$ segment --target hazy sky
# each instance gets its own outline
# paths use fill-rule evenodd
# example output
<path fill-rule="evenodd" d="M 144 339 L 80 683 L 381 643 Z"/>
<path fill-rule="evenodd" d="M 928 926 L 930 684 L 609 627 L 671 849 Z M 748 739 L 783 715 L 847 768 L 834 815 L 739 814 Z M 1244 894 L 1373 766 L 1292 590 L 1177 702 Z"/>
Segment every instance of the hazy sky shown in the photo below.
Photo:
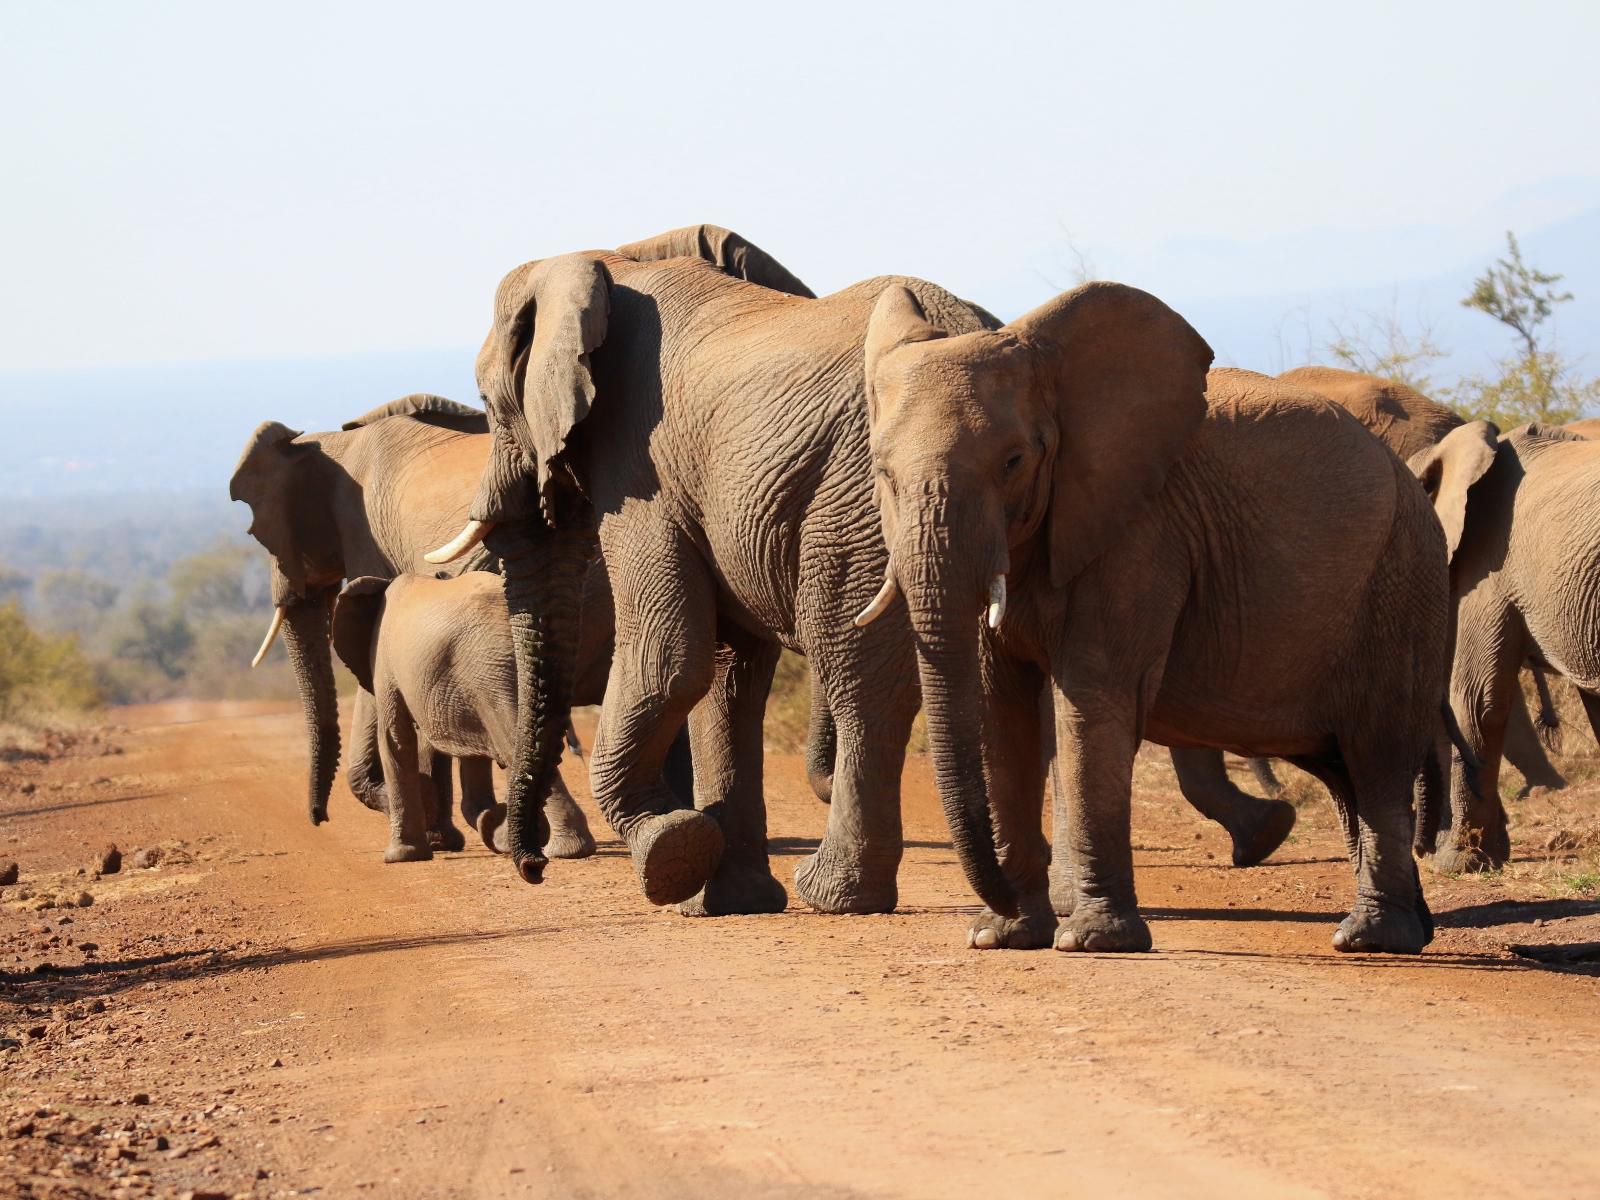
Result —
<path fill-rule="evenodd" d="M 846 4 L 396 3 L 5 3 L 0 6 L 0 238 L 0 368 L 54 368 L 477 345 L 499 275 L 527 257 L 621 242 L 696 220 L 730 225 L 769 249 L 821 292 L 889 270 L 926 276 L 1011 316 L 1072 281 L 1069 235 L 1102 272 L 1165 293 L 1224 295 L 1318 283 L 1374 282 L 1457 266 L 1513 225 L 1527 229 L 1600 204 L 1600 3 L 1254 3 Z"/>

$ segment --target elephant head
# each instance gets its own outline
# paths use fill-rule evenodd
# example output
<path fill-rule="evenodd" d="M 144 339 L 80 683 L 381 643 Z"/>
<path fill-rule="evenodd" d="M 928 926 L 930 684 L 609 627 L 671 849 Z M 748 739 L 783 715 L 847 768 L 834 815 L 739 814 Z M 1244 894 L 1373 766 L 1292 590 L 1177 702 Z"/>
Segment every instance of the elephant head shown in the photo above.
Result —
<path fill-rule="evenodd" d="M 909 290 L 892 286 L 880 296 L 869 322 L 865 363 L 876 495 L 890 558 L 884 588 L 857 620 L 865 624 L 903 594 L 911 618 L 937 781 L 956 848 L 973 889 L 997 912 L 1015 913 L 1016 898 L 998 866 L 982 767 L 980 688 L 983 626 L 1002 628 L 1011 580 L 1031 588 L 1064 587 L 1152 500 L 1203 419 L 1210 348 L 1183 319 L 1152 296 L 1120 284 L 1092 283 L 1069 292 L 1000 329 L 948 337 L 928 322 Z"/>
<path fill-rule="evenodd" d="M 810 290 L 760 248 L 717 226 L 692 226 L 629 245 L 613 255 L 590 251 L 527 263 L 506 275 L 497 291 L 491 328 L 477 359 L 477 379 L 488 413 L 494 443 L 465 527 L 455 540 L 426 557 L 435 564 L 452 561 L 485 540 L 502 561 L 517 671 L 518 705 L 517 751 L 508 780 L 506 832 L 511 856 L 524 880 L 539 882 L 546 861 L 541 849 L 548 836 L 541 803 L 555 779 L 572 699 L 584 573 L 597 548 L 597 524 L 582 474 L 569 449 L 598 399 L 591 358 L 604 342 L 610 320 L 612 279 L 605 260 L 655 261 L 683 257 L 700 257 L 728 274 L 777 290 L 810 297 Z"/>
<path fill-rule="evenodd" d="M 264 422 L 251 435 L 230 482 L 230 498 L 247 503 L 253 515 L 249 531 L 271 555 L 271 589 L 275 611 L 273 621 L 252 665 L 259 664 L 279 632 L 283 632 L 312 742 L 308 806 L 313 825 L 326 820 L 328 801 L 341 752 L 336 690 L 328 641 L 330 606 L 343 575 L 343 558 L 336 528 L 314 505 L 318 491 L 316 475 L 324 468 L 323 458 L 317 446 L 296 441 L 301 435 L 278 422 Z"/>

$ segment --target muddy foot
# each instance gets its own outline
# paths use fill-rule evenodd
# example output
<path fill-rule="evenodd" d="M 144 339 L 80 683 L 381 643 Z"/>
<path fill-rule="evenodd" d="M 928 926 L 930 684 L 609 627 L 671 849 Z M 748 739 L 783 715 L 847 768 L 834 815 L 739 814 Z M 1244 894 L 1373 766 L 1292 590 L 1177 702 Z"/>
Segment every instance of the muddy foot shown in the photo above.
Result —
<path fill-rule="evenodd" d="M 794 875 L 795 893 L 807 904 L 818 911 L 836 914 L 892 913 L 897 903 L 897 888 L 894 869 L 873 872 L 869 875 L 856 867 L 840 865 L 825 843 L 814 853 L 800 862 Z"/>
<path fill-rule="evenodd" d="M 499 854 L 507 853 L 508 846 L 505 830 L 506 807 L 497 803 L 485 809 L 477 818 L 476 829 L 485 847 Z"/>
<path fill-rule="evenodd" d="M 427 845 L 410 845 L 402 843 L 390 844 L 384 855 L 384 862 L 388 864 L 407 862 L 427 861 L 433 859 L 433 850 Z"/>
<path fill-rule="evenodd" d="M 1289 802 L 1274 800 L 1263 803 L 1257 815 L 1236 829 L 1229 830 L 1232 841 L 1232 860 L 1235 867 L 1250 867 L 1264 861 L 1282 844 L 1294 827 L 1297 817 L 1296 809 Z"/>
<path fill-rule="evenodd" d="M 581 859 L 594 855 L 596 848 L 596 844 L 590 832 L 586 829 L 553 831 L 550 839 L 544 847 L 544 852 L 547 857 L 553 859 Z"/>
<path fill-rule="evenodd" d="M 1498 861 L 1480 846 L 1449 844 L 1436 851 L 1429 861 L 1433 871 L 1446 874 L 1475 874 L 1496 870 L 1504 865 L 1504 858 Z"/>
<path fill-rule="evenodd" d="M 986 908 L 973 922 L 968 931 L 967 947 L 980 950 L 997 949 L 1030 950 L 1051 947 L 1057 925 L 1055 912 L 1029 912 L 1017 918 L 1005 917 Z"/>
<path fill-rule="evenodd" d="M 635 870 L 646 898 L 655 905 L 674 904 L 691 899 L 715 872 L 723 852 L 724 842 L 721 830 L 714 819 L 697 810 L 677 810 L 647 820 L 634 834 L 630 843 Z"/>
<path fill-rule="evenodd" d="M 428 834 L 428 840 L 430 848 L 450 852 L 458 852 L 465 849 L 465 837 L 459 829 L 452 825 L 440 830 L 430 830 Z"/>
<path fill-rule="evenodd" d="M 1431 939 L 1417 913 L 1390 907 L 1363 904 L 1350 913 L 1333 935 L 1333 946 L 1343 952 L 1376 952 L 1418 954 Z"/>
<path fill-rule="evenodd" d="M 788 898 L 784 887 L 765 866 L 733 866 L 725 860 L 698 895 L 678 905 L 678 911 L 685 916 L 718 916 L 742 914 L 765 914 L 781 912 L 786 908 Z"/>
<path fill-rule="evenodd" d="M 1062 922 L 1055 938 L 1055 949 L 1062 951 L 1123 952 L 1142 952 L 1152 949 L 1152 940 L 1148 925 L 1136 911 L 1117 913 L 1100 908 L 1088 908 L 1080 905 L 1073 914 Z"/>

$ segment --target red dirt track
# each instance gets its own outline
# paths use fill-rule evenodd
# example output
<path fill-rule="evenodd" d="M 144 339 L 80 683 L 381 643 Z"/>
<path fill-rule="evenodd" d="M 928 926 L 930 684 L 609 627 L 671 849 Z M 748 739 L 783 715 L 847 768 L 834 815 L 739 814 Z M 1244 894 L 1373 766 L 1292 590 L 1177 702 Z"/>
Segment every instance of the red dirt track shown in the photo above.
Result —
<path fill-rule="evenodd" d="M 569 756 L 563 772 L 603 842 L 594 860 L 553 863 L 537 889 L 478 846 L 422 864 L 383 865 L 384 822 L 336 788 L 330 824 L 314 829 L 305 817 L 303 737 L 298 709 L 276 704 L 179 704 L 119 712 L 121 752 L 11 764 L 0 779 L 0 858 L 17 858 L 30 899 L 8 886 L 0 903 L 0 1035 L 20 1043 L 0 1051 L 0 1196 L 210 1195 L 645 1197 L 1299 1196 L 1600 1195 L 1600 961 L 1553 968 L 1510 955 L 1505 944 L 1600 942 L 1600 902 L 1520 893 L 1511 882 L 1426 879 L 1442 933 L 1420 960 L 1337 955 L 1329 942 L 1353 885 L 1323 800 L 1304 806 L 1300 831 L 1265 868 L 1227 869 L 1224 835 L 1182 805 L 1160 755 L 1142 758 L 1134 800 L 1140 893 L 1158 952 L 1133 957 L 966 951 L 963 933 L 975 908 L 955 864 L 923 760 L 907 767 L 901 911 L 886 917 L 824 918 L 797 904 L 776 917 L 691 920 L 648 906 Z M 769 756 L 767 776 L 776 872 L 785 884 L 826 823 L 796 757 Z M 78 877 L 105 843 L 165 849 L 156 868 Z M 38 909 L 39 897 L 82 892 L 92 906 Z"/>

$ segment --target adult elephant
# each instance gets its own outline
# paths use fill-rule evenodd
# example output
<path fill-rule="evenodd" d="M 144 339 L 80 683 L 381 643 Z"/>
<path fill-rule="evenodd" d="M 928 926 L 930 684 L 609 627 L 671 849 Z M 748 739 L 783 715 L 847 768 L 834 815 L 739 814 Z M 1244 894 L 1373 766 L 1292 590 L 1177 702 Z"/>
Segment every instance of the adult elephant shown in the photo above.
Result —
<path fill-rule="evenodd" d="M 535 798 L 560 758 L 558 727 L 570 704 L 569 662 L 575 571 L 597 539 L 604 550 L 617 609 L 617 647 L 589 780 L 604 814 L 628 842 L 646 898 L 694 914 L 776 911 L 787 898 L 769 869 L 761 779 L 763 709 L 779 651 L 787 646 L 808 656 L 821 708 L 814 711 L 808 772 L 831 801 L 826 836 L 794 876 L 800 897 L 823 912 L 875 912 L 894 908 L 901 841 L 898 793 L 905 743 L 919 697 L 909 630 L 901 620 L 863 631 L 852 626 L 848 605 L 869 598 L 883 570 L 884 552 L 872 505 L 861 363 L 867 317 L 885 287 L 910 287 L 939 326 L 958 333 L 999 325 L 981 309 L 925 282 L 881 277 L 811 302 L 740 284 L 689 260 L 646 267 L 602 251 L 525 264 L 500 284 L 493 323 L 477 365 L 497 444 L 472 509 L 473 522 L 440 558 L 485 538 L 504 561 L 524 697 L 516 778 L 530 788 L 509 794 L 512 853 L 525 880 L 543 878 Z M 698 810 L 681 812 L 657 780 L 663 741 L 687 718 L 693 731 Z M 1231 813 L 1238 822 L 1258 819 L 1247 805 Z"/>
<path fill-rule="evenodd" d="M 1427 765 L 1434 794 L 1441 790 L 1434 739 L 1443 722 L 1449 618 L 1444 536 L 1414 478 L 1350 416 L 1314 395 L 1247 371 L 1207 371 L 1212 351 L 1183 319 L 1149 294 L 1115 284 L 1090 284 L 1051 301 L 998 331 L 946 336 L 906 289 L 886 288 L 873 312 L 865 346 L 873 462 L 890 565 L 868 620 L 902 594 L 913 624 L 935 774 L 963 868 L 988 907 L 970 935 L 973 945 L 1038 945 L 1052 924 L 1049 872 L 1070 881 L 1073 903 L 1054 941 L 1063 950 L 1141 950 L 1152 943 L 1135 898 L 1129 821 L 1132 762 L 1140 740 L 1286 758 L 1321 779 L 1333 794 L 1357 877 L 1357 901 L 1333 937 L 1337 949 L 1419 952 L 1433 931 L 1412 854 L 1412 779 Z M 1065 804 L 1057 804 L 1054 865 L 1040 829 L 1039 702 L 1046 686 L 1052 698 Z"/>
<path fill-rule="evenodd" d="M 1402 383 L 1360 372 L 1323 366 L 1303 366 L 1278 375 L 1281 381 L 1317 392 L 1346 409 L 1404 461 L 1439 444 L 1446 435 L 1466 422 L 1458 413 Z M 1548 757 L 1520 691 L 1511 701 L 1504 742 L 1505 757 L 1523 777 L 1527 787 L 1565 788 L 1567 781 Z M 1552 732 L 1557 721 L 1540 667 L 1532 665 L 1532 674 L 1541 699 L 1540 724 Z"/>
<path fill-rule="evenodd" d="M 1506 727 L 1520 694 L 1516 678 L 1524 660 L 1566 677 L 1579 691 L 1592 728 L 1600 738 L 1600 444 L 1560 428 L 1528 425 L 1501 437 L 1493 425 L 1482 421 L 1461 426 L 1410 463 L 1432 498 L 1451 550 L 1450 576 L 1457 621 L 1450 699 L 1468 746 L 1482 763 L 1476 791 L 1457 778 L 1451 785 L 1451 827 L 1434 859 L 1443 870 L 1477 870 L 1504 864 L 1510 852 L 1506 815 L 1496 786 Z"/>

